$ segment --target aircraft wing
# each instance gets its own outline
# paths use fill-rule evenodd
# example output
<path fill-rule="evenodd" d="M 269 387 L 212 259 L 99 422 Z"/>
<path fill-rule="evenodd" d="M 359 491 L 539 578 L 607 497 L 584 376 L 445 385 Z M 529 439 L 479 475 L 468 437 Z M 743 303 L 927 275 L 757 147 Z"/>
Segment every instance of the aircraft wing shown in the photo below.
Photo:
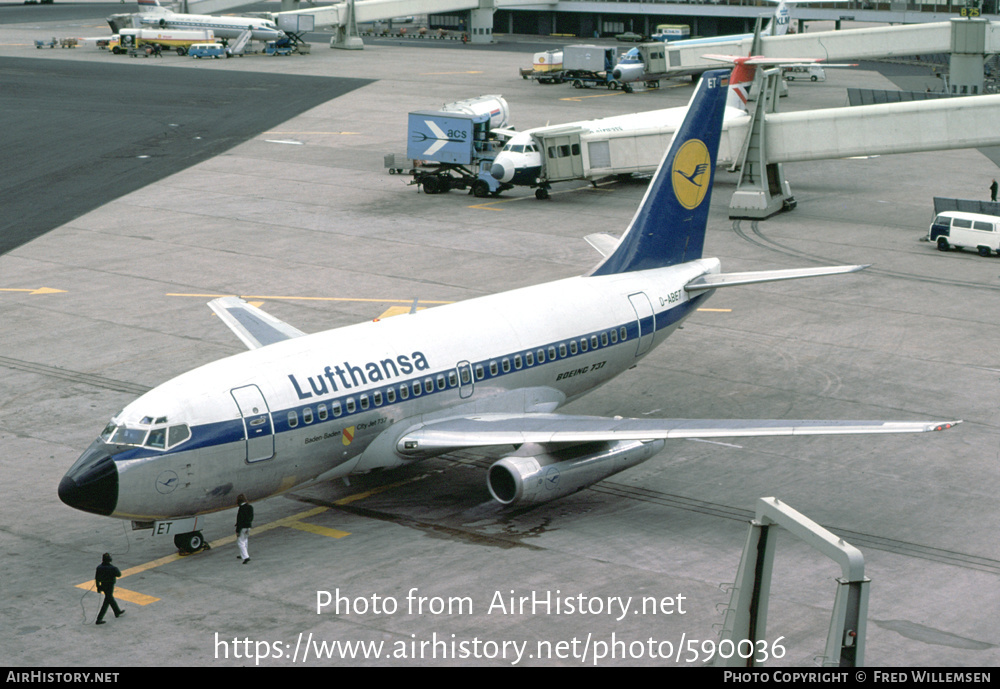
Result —
<path fill-rule="evenodd" d="M 277 342 L 301 336 L 306 334 L 237 297 L 223 297 L 211 301 L 208 305 L 239 338 L 250 349 L 255 349 Z"/>
<path fill-rule="evenodd" d="M 909 433 L 945 430 L 962 421 L 874 421 L 840 420 L 829 421 L 776 419 L 770 420 L 637 419 L 578 416 L 554 414 L 528 413 L 524 414 L 491 414 L 429 422 L 405 433 L 397 443 L 397 450 L 403 454 L 437 453 L 465 448 L 524 443 L 552 444 L 631 440 L 722 438 L 768 436 L 846 434 Z"/>

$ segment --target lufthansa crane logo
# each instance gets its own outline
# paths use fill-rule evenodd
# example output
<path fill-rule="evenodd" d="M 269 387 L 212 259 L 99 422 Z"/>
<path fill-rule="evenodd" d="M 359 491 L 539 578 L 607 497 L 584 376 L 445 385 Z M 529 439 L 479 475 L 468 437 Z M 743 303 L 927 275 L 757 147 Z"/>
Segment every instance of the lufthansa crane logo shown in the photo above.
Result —
<path fill-rule="evenodd" d="M 674 157 L 672 168 L 674 193 L 679 203 L 685 208 L 690 210 L 699 206 L 705 197 L 708 190 L 711 173 L 711 159 L 708 149 L 702 141 L 697 139 L 691 139 L 683 144 Z"/>

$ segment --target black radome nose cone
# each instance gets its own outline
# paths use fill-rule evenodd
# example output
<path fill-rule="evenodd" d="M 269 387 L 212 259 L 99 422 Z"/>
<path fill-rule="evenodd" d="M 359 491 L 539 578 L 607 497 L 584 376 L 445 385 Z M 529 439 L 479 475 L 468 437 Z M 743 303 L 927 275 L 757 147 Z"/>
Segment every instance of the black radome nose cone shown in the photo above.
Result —
<path fill-rule="evenodd" d="M 117 468 L 111 456 L 100 448 L 91 446 L 77 461 L 62 479 L 58 488 L 59 498 L 70 507 L 99 515 L 108 516 L 113 513 L 117 505 L 119 484 Z"/>

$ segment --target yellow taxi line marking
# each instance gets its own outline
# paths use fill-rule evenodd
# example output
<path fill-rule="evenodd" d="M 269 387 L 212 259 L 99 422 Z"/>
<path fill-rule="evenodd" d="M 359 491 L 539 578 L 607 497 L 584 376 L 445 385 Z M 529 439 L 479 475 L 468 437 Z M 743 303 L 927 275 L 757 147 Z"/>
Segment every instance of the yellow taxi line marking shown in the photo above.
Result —
<path fill-rule="evenodd" d="M 392 306 L 377 317 L 381 319 L 410 313 L 412 307 L 398 306 Z M 418 307 L 416 311 L 426 310 L 422 307 Z"/>
<path fill-rule="evenodd" d="M 349 302 L 394 303 L 401 303 L 412 304 L 414 299 L 347 298 L 327 297 L 245 295 L 219 294 L 177 293 L 167 293 L 166 296 L 173 297 L 218 298 L 236 296 L 248 300 L 291 300 L 314 301 Z M 418 304 L 449 304 L 454 302 L 448 301 L 436 301 L 419 299 Z"/>
<path fill-rule="evenodd" d="M 614 92 L 607 93 L 583 96 L 559 98 L 563 101 L 580 102 L 584 99 L 589 98 L 606 97 L 619 95 L 623 95 L 625 92 L 616 91 L 612 91 Z"/>
<path fill-rule="evenodd" d="M 159 601 L 160 599 L 156 597 L 117 587 L 114 590 L 115 599 L 122 600 L 138 605 L 143 606 Z M 96 586 L 93 581 L 75 586 L 78 588 L 96 592 Z"/>
<path fill-rule="evenodd" d="M 255 533 L 259 533 L 281 527 L 297 528 L 296 523 L 300 520 L 309 518 L 327 511 L 329 507 L 318 507 L 285 517 L 253 529 Z M 122 579 L 129 576 L 147 571 L 189 556 L 178 553 L 174 553 L 134 567 L 128 568 L 122 571 Z M 120 592 L 127 592 L 129 596 L 134 596 L 136 601 L 123 595 L 122 599 L 144 605 L 160 599 L 116 587 L 115 592 L 116 598 Z M 233 534 L 216 540 L 210 543 L 211 548 L 217 548 L 235 542 L 237 536 Z M 95 584 L 92 580 L 75 585 L 78 588 L 95 591 Z M 144 599 L 146 602 L 137 602 Z M 326 527 L 315 527 L 321 529 Z"/>
<path fill-rule="evenodd" d="M 0 292 L 27 292 L 32 295 L 62 293 L 67 291 L 58 289 L 42 287 L 43 288 L 0 288 Z"/>
<path fill-rule="evenodd" d="M 288 525 L 291 528 L 315 534 L 339 539 L 340 538 L 350 535 L 350 533 L 331 528 L 300 522 L 296 522 Z"/>

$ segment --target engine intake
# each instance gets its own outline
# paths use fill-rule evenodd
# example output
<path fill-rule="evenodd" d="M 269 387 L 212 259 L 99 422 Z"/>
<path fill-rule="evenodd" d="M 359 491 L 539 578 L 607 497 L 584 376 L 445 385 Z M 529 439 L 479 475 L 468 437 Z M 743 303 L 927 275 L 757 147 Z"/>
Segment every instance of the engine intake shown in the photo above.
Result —
<path fill-rule="evenodd" d="M 493 464 L 488 471 L 487 484 L 491 495 L 503 505 L 522 504 L 540 504 L 578 491 L 614 474 L 634 466 L 648 459 L 664 448 L 665 440 L 639 441 L 624 441 L 589 443 L 551 451 L 534 444 L 522 446 L 518 452 L 507 456 Z"/>

